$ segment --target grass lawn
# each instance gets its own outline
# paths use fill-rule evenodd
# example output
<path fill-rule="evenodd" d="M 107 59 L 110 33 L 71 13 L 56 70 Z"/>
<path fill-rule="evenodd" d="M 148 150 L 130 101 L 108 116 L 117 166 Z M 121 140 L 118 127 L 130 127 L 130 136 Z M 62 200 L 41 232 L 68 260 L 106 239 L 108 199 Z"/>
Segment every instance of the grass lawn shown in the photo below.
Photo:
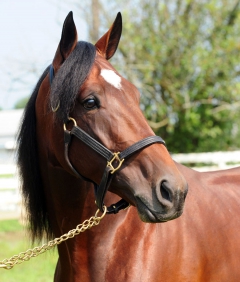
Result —
<path fill-rule="evenodd" d="M 3 282 L 52 282 L 53 280 L 55 267 L 57 260 L 57 253 L 56 249 L 52 251 L 49 251 L 35 258 L 33 258 L 29 261 L 23 262 L 22 264 L 14 266 L 14 268 L 9 270 L 0 269 L 0 281 Z M 27 249 L 31 248 L 29 239 L 27 236 L 23 226 L 16 220 L 2 220 L 0 223 L 0 261 L 6 258 L 9 258 L 14 255 L 27 250 Z"/>

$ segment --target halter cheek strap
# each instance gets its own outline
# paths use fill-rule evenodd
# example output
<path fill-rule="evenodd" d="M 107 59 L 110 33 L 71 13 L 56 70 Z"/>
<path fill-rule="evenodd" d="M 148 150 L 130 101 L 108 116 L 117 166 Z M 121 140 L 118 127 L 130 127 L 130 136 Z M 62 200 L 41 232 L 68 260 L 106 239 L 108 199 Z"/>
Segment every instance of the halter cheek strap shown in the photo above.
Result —
<path fill-rule="evenodd" d="M 108 149 L 89 135 L 87 133 L 77 126 L 76 121 L 72 118 L 68 118 L 73 122 L 73 126 L 70 131 L 66 129 L 66 125 L 64 125 L 65 155 L 65 159 L 72 171 L 76 176 L 92 182 L 91 180 L 84 177 L 74 168 L 69 159 L 68 155 L 69 145 L 71 141 L 72 136 L 75 136 L 107 160 L 107 164 L 104 171 L 100 184 L 98 185 L 94 183 L 95 190 L 96 204 L 101 211 L 103 211 L 104 203 L 104 199 L 107 191 L 111 183 L 114 174 L 121 166 L 125 159 L 129 157 L 136 152 L 152 144 L 157 143 L 165 145 L 165 143 L 161 137 L 157 136 L 151 136 L 143 139 L 135 143 L 121 152 L 113 153 Z M 107 213 L 116 213 L 120 210 L 128 207 L 130 204 L 123 199 L 118 202 L 114 204 L 107 208 Z"/>

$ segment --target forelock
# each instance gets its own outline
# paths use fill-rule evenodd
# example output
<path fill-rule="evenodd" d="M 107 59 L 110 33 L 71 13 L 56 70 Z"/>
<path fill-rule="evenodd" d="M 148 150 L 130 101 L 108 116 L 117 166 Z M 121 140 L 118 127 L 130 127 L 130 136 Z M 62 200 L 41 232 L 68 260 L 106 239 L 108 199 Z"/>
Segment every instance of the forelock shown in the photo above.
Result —
<path fill-rule="evenodd" d="M 96 50 L 95 46 L 87 42 L 81 41 L 77 43 L 75 48 L 69 56 L 64 62 L 59 69 L 56 75 L 53 80 L 51 87 L 50 101 L 50 105 L 54 108 L 59 104 L 59 108 L 56 113 L 57 118 L 64 122 L 68 119 L 69 113 L 74 107 L 77 95 L 78 95 L 80 87 L 81 87 L 88 75 L 91 69 L 95 59 L 96 54 Z"/>

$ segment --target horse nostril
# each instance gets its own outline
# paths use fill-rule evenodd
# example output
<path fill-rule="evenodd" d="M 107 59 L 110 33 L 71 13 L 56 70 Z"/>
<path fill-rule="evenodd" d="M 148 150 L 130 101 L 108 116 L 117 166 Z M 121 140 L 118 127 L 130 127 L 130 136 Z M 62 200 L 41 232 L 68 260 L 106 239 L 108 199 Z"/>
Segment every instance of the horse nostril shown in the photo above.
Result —
<path fill-rule="evenodd" d="M 172 202 L 172 198 L 170 194 L 171 193 L 168 187 L 167 186 L 165 181 L 163 181 L 160 186 L 160 190 L 162 198 L 170 202 Z"/>

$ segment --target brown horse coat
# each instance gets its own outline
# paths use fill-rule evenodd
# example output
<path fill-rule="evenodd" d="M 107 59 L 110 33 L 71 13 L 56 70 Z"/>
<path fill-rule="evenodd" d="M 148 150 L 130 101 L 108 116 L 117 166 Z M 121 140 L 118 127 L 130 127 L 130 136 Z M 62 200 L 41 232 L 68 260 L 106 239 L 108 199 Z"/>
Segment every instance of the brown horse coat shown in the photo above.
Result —
<path fill-rule="evenodd" d="M 117 215 L 110 215 L 104 218 L 99 226 L 89 230 L 72 241 L 67 242 L 61 248 L 62 252 L 68 252 L 70 260 L 61 262 L 61 256 L 56 272 L 55 281 L 99 281 L 160 282 L 238 282 L 240 278 L 239 260 L 240 256 L 240 220 L 239 216 L 240 208 L 240 168 L 214 172 L 200 173 L 178 164 L 178 168 L 185 177 L 189 185 L 189 193 L 187 197 L 183 215 L 177 219 L 168 222 L 154 224 L 142 222 L 139 218 L 135 207 L 131 207 L 127 211 L 123 211 Z M 90 192 L 84 204 L 82 220 L 90 216 L 94 208 L 91 204 L 93 196 Z M 62 233 L 67 231 L 77 223 L 71 221 L 71 215 L 62 222 Z M 108 194 L 108 200 L 112 201 L 116 196 Z"/>
<path fill-rule="evenodd" d="M 239 214 L 240 208 L 240 169 L 211 173 L 199 173 L 173 162 L 166 148 L 161 144 L 153 144 L 135 154 L 126 160 L 114 176 L 105 200 L 106 205 L 114 203 L 121 197 L 134 206 L 116 215 L 107 215 L 99 225 L 74 238 L 64 242 L 58 246 L 59 257 L 54 282 L 113 282 L 149 282 L 161 281 L 172 282 L 202 281 L 231 282 L 240 281 L 240 269 L 238 262 L 240 255 L 240 237 L 238 233 L 240 226 Z M 122 77 L 108 62 L 116 50 L 121 34 L 121 18 L 119 14 L 110 29 L 94 46 L 88 43 L 77 43 L 77 32 L 70 12 L 64 24 L 62 37 L 52 64 L 55 75 L 51 86 L 49 68 L 44 72 L 28 104 L 19 136 L 19 156 L 18 161 L 23 182 L 22 190 L 29 216 L 33 238 L 42 238 L 45 231 L 49 237 L 59 237 L 95 213 L 96 209 L 93 184 L 75 176 L 66 159 L 64 151 L 63 123 L 69 127 L 67 120 L 69 116 L 76 120 L 77 125 L 106 147 L 113 152 L 121 151 L 138 141 L 154 134 L 148 125 L 139 107 L 139 93 L 136 88 Z M 85 144 L 73 137 L 68 154 L 71 163 L 80 174 L 96 183 L 100 182 L 106 164 L 105 160 Z M 183 215 L 178 219 L 174 219 L 182 214 L 187 190 L 186 179 L 190 190 Z"/>

